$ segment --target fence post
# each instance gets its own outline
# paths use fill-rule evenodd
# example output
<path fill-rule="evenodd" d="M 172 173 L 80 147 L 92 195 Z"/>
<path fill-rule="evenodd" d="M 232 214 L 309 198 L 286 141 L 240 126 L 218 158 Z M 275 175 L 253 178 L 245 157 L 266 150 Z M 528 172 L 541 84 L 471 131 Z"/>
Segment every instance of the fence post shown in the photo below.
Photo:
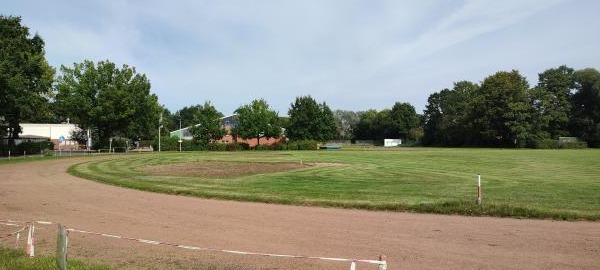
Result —
<path fill-rule="evenodd" d="M 477 205 L 481 205 L 482 201 L 482 197 L 481 182 L 481 176 L 482 175 L 478 174 L 477 191 Z"/>
<path fill-rule="evenodd" d="M 57 267 L 61 270 L 67 270 L 67 251 L 68 241 L 66 229 L 63 225 L 59 224 L 58 225 L 57 247 L 56 255 L 56 259 Z"/>
<path fill-rule="evenodd" d="M 26 248 L 26 252 L 30 257 L 34 257 L 35 253 L 34 240 L 34 233 L 35 227 L 34 223 L 31 223 L 29 226 L 28 236 Z"/>
<path fill-rule="evenodd" d="M 386 255 L 380 255 L 379 257 L 379 261 L 382 261 L 383 263 L 379 265 L 378 270 L 387 270 L 387 264 L 386 259 L 387 261 Z"/>

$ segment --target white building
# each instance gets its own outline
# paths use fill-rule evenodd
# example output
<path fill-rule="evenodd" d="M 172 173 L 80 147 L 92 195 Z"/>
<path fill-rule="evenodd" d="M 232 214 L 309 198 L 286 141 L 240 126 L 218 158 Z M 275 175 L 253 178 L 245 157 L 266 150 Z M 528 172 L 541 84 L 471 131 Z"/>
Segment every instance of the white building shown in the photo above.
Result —
<path fill-rule="evenodd" d="M 39 140 L 42 138 L 46 138 L 53 142 L 55 146 L 55 149 L 70 150 L 76 150 L 79 146 L 77 142 L 72 139 L 71 134 L 74 132 L 81 132 L 80 128 L 73 124 L 48 124 L 26 123 L 21 123 L 22 132 L 19 137 L 15 142 L 17 144 L 23 141 L 32 140 Z"/>

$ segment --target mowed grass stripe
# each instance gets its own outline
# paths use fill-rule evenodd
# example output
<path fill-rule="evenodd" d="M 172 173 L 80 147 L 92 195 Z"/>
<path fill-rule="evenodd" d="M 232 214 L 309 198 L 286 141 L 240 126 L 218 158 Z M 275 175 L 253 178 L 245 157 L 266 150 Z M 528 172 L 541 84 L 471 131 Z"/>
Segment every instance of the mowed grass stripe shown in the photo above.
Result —
<path fill-rule="evenodd" d="M 290 204 L 328 206 L 379 210 L 428 212 L 454 214 L 509 216 L 563 219 L 600 219 L 600 150 L 517 150 L 495 149 L 445 149 L 417 148 L 415 149 L 319 151 L 293 151 L 195 152 L 130 155 L 116 156 L 110 159 L 92 161 L 73 166 L 70 171 L 79 176 L 106 183 L 150 191 L 210 198 Z M 268 162 L 273 163 L 288 162 L 309 164 L 304 168 L 283 172 L 268 173 L 220 179 L 184 176 L 167 176 L 153 175 L 142 170 L 144 166 L 200 162 L 204 161 L 233 162 L 241 164 L 247 162 Z M 482 175 L 484 202 L 483 206 L 476 206 L 476 179 L 478 172 Z"/>

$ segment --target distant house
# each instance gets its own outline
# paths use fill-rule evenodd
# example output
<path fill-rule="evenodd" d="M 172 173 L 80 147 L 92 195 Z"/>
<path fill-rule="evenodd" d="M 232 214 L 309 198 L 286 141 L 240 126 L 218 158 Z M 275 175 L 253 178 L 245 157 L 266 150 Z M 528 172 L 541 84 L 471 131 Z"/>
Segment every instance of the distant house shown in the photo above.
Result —
<path fill-rule="evenodd" d="M 31 141 L 45 141 L 49 140 L 54 143 L 54 149 L 56 150 L 60 149 L 65 150 L 75 150 L 79 148 L 78 142 L 72 139 L 71 134 L 82 130 L 74 124 L 49 124 L 27 123 L 21 123 L 22 132 L 15 141 L 16 145 L 22 142 Z"/>
<path fill-rule="evenodd" d="M 223 128 L 227 131 L 226 135 L 216 142 L 227 143 L 247 143 L 251 147 L 258 145 L 258 139 L 243 139 L 238 137 L 231 134 L 231 130 L 237 125 L 238 118 L 236 114 L 220 118 L 221 124 Z M 192 140 L 193 137 L 189 129 L 192 127 L 186 127 L 181 129 L 170 132 L 170 137 L 177 137 L 183 140 Z M 280 138 L 260 138 L 260 145 L 268 145 L 277 143 L 283 140 Z"/>

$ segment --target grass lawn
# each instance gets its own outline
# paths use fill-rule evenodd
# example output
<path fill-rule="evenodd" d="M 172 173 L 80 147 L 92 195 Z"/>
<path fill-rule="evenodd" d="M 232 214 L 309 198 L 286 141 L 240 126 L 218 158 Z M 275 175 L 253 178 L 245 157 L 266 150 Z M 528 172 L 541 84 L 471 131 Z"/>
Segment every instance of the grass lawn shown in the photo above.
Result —
<path fill-rule="evenodd" d="M 275 151 L 212 152 L 170 152 L 143 154 L 115 155 L 112 159 L 94 160 L 73 166 L 69 171 L 75 175 L 105 183 L 150 191 L 201 197 L 273 203 L 367 209 L 374 210 L 427 212 L 432 213 L 563 219 L 577 219 L 600 220 L 600 150 L 530 150 L 407 148 L 389 150 L 379 148 L 364 150 Z M 233 162 L 302 163 L 309 166 L 289 171 L 220 178 L 193 176 L 174 173 L 166 175 L 144 172 L 145 166 L 188 163 L 190 167 L 196 163 L 208 161 Z M 475 205 L 477 174 L 482 174 L 483 206 Z"/>
<path fill-rule="evenodd" d="M 10 249 L 5 247 L 0 247 L 0 269 L 21 269 L 36 270 L 57 269 L 55 257 L 42 255 L 36 255 L 36 257 L 32 258 L 25 254 L 25 252 L 21 250 Z M 69 260 L 68 269 L 83 270 L 108 270 L 113 269 L 105 265 L 94 265 L 75 260 Z"/>

